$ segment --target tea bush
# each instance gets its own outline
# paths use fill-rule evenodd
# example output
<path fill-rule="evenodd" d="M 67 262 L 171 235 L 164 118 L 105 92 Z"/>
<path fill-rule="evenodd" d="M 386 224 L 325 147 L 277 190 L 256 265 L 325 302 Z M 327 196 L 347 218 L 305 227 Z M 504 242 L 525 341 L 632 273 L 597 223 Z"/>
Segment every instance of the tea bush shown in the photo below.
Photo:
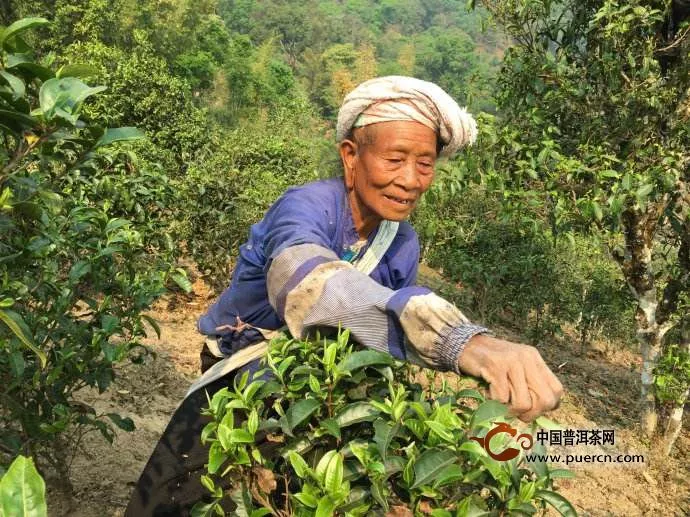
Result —
<path fill-rule="evenodd" d="M 273 119 L 265 123 L 228 132 L 214 138 L 206 150 L 189 168 L 180 185 L 180 196 L 186 202 L 183 211 L 184 234 L 188 249 L 212 285 L 219 289 L 226 287 L 230 280 L 230 269 L 240 244 L 247 240 L 250 226 L 259 221 L 270 206 L 288 187 L 318 179 L 318 156 L 313 150 L 314 144 L 289 128 L 280 128 L 285 122 Z"/>
<path fill-rule="evenodd" d="M 264 364 L 265 368 L 250 380 L 248 372 L 235 378 L 233 385 L 214 394 L 205 413 L 212 417 L 202 433 L 202 439 L 209 447 L 208 474 L 201 478 L 214 500 L 195 506 L 195 515 L 223 515 L 223 499 L 231 497 L 238 515 L 358 516 L 386 512 L 390 515 L 430 514 L 435 516 L 500 515 L 532 515 L 548 503 L 564 515 L 577 515 L 570 502 L 552 490 L 555 477 L 571 476 L 568 471 L 550 469 L 544 463 L 524 463 L 522 455 L 503 463 L 492 459 L 472 437 L 483 436 L 496 421 L 505 421 L 507 407 L 494 401 L 485 401 L 477 389 L 454 390 L 447 381 L 423 387 L 414 380 L 413 367 L 394 360 L 390 355 L 372 350 L 355 350 L 345 331 L 334 340 L 273 340 Z M 230 484 L 229 496 L 221 485 L 221 479 Z M 500 440 L 498 434 L 491 443 L 498 449 Z M 479 404 L 474 410 L 467 401 L 473 399 Z"/>
<path fill-rule="evenodd" d="M 154 145 L 169 152 L 177 162 L 178 167 L 190 161 L 196 153 L 207 141 L 208 124 L 205 110 L 199 108 L 193 103 L 191 88 L 184 80 L 171 74 L 165 60 L 155 54 L 145 32 L 136 30 L 133 35 L 136 43 L 132 52 L 97 41 L 75 42 L 64 50 L 64 58 L 74 62 L 86 62 L 93 68 L 91 73 L 95 81 L 108 85 L 109 89 L 91 103 L 86 110 L 86 116 L 107 125 L 134 125 L 146 131 Z"/>
<path fill-rule="evenodd" d="M 506 216 L 501 200 L 482 187 L 466 182 L 463 177 L 462 164 L 452 163 L 440 168 L 435 181 L 414 216 L 414 223 L 419 233 L 423 251 L 423 260 L 433 267 L 441 268 L 448 278 L 461 284 L 459 304 L 487 323 L 498 322 L 512 326 L 535 341 L 558 334 L 566 322 L 577 329 L 582 347 L 596 337 L 634 342 L 634 330 L 631 324 L 634 304 L 619 270 L 604 250 L 604 245 L 594 237 L 576 236 L 554 238 L 548 226 L 541 206 L 524 207 L 521 213 Z M 473 163 L 471 157 L 464 162 Z"/>
<path fill-rule="evenodd" d="M 0 360 L 0 446 L 0 464 L 20 453 L 33 455 L 42 467 L 51 462 L 67 484 L 68 445 L 77 442 L 85 429 L 96 429 L 111 440 L 116 426 L 131 431 L 133 422 L 116 414 L 98 414 L 95 409 L 77 399 L 77 391 L 89 385 L 103 391 L 113 382 L 115 364 L 127 359 L 136 360 L 148 351 L 140 343 L 147 322 L 157 330 L 157 324 L 143 313 L 172 279 L 184 287 L 188 284 L 183 272 L 175 268 L 176 249 L 166 231 L 176 194 L 165 174 L 156 165 L 140 160 L 125 147 L 113 150 L 113 144 L 143 139 L 143 133 L 131 127 L 107 128 L 81 118 L 84 102 L 101 92 L 105 87 L 89 87 L 79 76 L 90 73 L 89 67 L 68 64 L 54 71 L 36 62 L 21 35 L 28 29 L 49 23 L 42 18 L 21 19 L 0 32 L 0 132 L 3 138 L 0 148 Z"/>

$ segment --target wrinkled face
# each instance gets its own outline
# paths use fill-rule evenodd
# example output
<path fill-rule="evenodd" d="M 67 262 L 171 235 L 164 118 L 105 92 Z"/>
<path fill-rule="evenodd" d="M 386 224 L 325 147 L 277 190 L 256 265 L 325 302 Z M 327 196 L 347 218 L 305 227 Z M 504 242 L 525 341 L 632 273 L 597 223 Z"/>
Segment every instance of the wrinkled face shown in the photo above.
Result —
<path fill-rule="evenodd" d="M 353 140 L 346 140 L 341 143 L 340 150 L 344 165 L 346 185 L 351 195 L 351 202 L 356 225 L 358 217 L 363 220 L 370 218 L 401 221 L 409 216 L 421 196 L 429 187 L 434 177 L 434 168 L 437 155 L 437 135 L 433 130 L 420 123 L 411 121 L 389 121 L 354 129 Z"/>

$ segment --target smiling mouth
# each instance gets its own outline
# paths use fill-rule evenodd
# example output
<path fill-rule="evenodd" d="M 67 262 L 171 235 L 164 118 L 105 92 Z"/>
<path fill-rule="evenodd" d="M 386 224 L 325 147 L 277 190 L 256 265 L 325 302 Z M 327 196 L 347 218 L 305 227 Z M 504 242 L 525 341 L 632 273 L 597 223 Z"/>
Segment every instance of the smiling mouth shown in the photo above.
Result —
<path fill-rule="evenodd" d="M 388 195 L 384 195 L 384 197 L 402 206 L 410 206 L 414 204 L 414 199 L 407 199 L 399 198 L 392 196 Z"/>

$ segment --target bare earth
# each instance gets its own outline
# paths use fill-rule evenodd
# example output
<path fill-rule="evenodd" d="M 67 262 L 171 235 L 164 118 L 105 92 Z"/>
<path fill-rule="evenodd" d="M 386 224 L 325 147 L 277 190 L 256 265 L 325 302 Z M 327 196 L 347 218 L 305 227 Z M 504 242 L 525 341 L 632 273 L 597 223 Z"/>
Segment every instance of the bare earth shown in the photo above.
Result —
<path fill-rule="evenodd" d="M 540 347 L 547 362 L 557 373 L 566 388 L 566 394 L 560 408 L 548 416 L 566 428 L 615 428 L 616 450 L 625 453 L 645 455 L 645 466 L 570 466 L 578 478 L 558 482 L 561 493 L 571 501 L 581 516 L 690 516 L 690 428 L 687 417 L 684 430 L 675 447 L 672 458 L 665 459 L 637 437 L 639 409 L 638 405 L 640 360 L 633 352 L 592 349 L 582 357 L 567 344 Z M 215 297 L 201 280 L 196 280 L 192 295 L 171 297 L 160 301 L 151 313 L 159 322 L 163 333 L 159 341 L 153 332 L 147 342 L 157 354 L 142 365 L 127 365 L 121 369 L 114 388 L 101 395 L 95 392 L 84 392 L 83 400 L 92 404 L 102 413 L 117 412 L 134 420 L 137 429 L 132 433 L 119 432 L 112 447 L 97 434 L 88 435 L 71 468 L 76 497 L 71 507 L 53 490 L 49 491 L 50 516 L 87 517 L 122 516 L 132 487 L 170 417 L 198 372 L 198 357 L 201 341 L 194 322 Z M 423 277 L 422 282 L 433 286 L 440 279 Z"/>

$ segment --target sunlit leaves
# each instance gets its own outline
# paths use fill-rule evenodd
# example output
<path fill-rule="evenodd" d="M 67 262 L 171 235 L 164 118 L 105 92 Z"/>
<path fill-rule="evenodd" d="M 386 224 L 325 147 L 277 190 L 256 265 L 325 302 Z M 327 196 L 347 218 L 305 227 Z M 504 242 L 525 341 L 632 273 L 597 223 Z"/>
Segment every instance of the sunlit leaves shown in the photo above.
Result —
<path fill-rule="evenodd" d="M 40 113 L 48 122 L 57 116 L 72 124 L 76 124 L 82 103 L 89 97 L 105 90 L 105 86 L 94 87 L 90 87 L 77 78 L 71 77 L 64 78 L 54 78 L 47 81 L 42 85 L 39 93 L 40 109 Z"/>
<path fill-rule="evenodd" d="M 492 459 L 480 444 L 467 438 L 469 433 L 481 431 L 507 415 L 505 405 L 485 400 L 476 411 L 454 402 L 461 398 L 484 400 L 482 394 L 472 388 L 453 392 L 446 382 L 430 392 L 410 380 L 402 364 L 368 351 L 353 351 L 353 346 L 341 335 L 334 341 L 317 339 L 301 341 L 278 338 L 270 346 L 265 365 L 274 377 L 282 379 L 272 391 L 257 390 L 251 398 L 245 395 L 257 383 L 245 372 L 235 378 L 232 389 L 222 389 L 211 399 L 208 413 L 214 417 L 202 433 L 205 443 L 210 442 L 209 471 L 233 479 L 246 479 L 256 462 L 278 475 L 287 476 L 298 487 L 290 497 L 291 511 L 296 514 L 332 514 L 363 515 L 369 510 L 402 508 L 423 497 L 434 511 L 442 511 L 459 491 L 473 492 L 484 486 L 492 495 L 484 506 L 465 500 L 461 506 L 481 512 L 489 507 L 521 512 L 538 499 L 537 491 L 551 489 L 549 470 L 544 470 L 534 482 L 530 476 L 538 468 L 513 461 L 502 464 Z M 253 497 L 246 511 L 258 511 L 267 502 Z M 280 507 L 285 503 L 279 496 L 270 503 Z M 267 446 L 277 450 L 272 456 L 263 453 Z M 390 370 L 385 376 L 378 369 L 383 363 Z M 269 429 L 265 438 L 254 429 Z M 223 497 L 214 494 L 219 503 Z"/>
<path fill-rule="evenodd" d="M 106 145 L 140 138 L 142 133 L 132 128 L 104 129 L 95 119 L 82 120 L 83 103 L 102 92 L 105 87 L 89 85 L 74 76 L 92 75 L 85 67 L 65 65 L 58 74 L 37 61 L 23 37 L 24 31 L 48 24 L 44 19 L 27 18 L 0 30 L 1 57 L 0 84 L 0 131 L 4 136 L 0 150 L 0 300 L 12 300 L 12 304 L 0 306 L 0 363 L 4 364 L 0 378 L 6 390 L 0 413 L 0 448 L 12 454 L 28 447 L 56 466 L 67 457 L 54 444 L 67 429 L 96 430 L 112 441 L 116 427 L 128 432 L 134 428 L 133 420 L 113 413 L 99 414 L 85 402 L 74 403 L 74 391 L 87 386 L 103 391 L 115 380 L 115 363 L 127 359 L 140 363 L 149 352 L 139 341 L 147 329 L 142 314 L 164 290 L 173 269 L 174 246 L 161 244 L 167 234 L 164 212 L 170 209 L 175 193 L 159 167 L 139 158 L 130 150 L 116 150 Z"/>
<path fill-rule="evenodd" d="M 12 39 L 18 36 L 23 32 L 33 28 L 49 24 L 48 19 L 37 17 L 31 17 L 25 18 L 16 21 L 7 27 L 0 28 L 0 45 L 4 46 L 7 50 L 7 43 L 11 42 Z"/>

